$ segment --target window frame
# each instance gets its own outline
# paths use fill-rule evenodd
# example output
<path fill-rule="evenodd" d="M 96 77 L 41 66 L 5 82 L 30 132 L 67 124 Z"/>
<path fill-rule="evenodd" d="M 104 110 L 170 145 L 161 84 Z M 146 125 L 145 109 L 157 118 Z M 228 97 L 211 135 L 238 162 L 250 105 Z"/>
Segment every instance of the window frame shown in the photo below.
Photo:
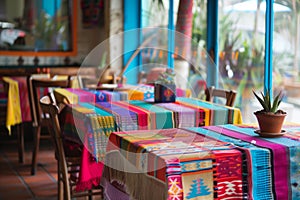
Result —
<path fill-rule="evenodd" d="M 264 89 L 266 92 L 269 88 L 272 96 L 272 87 L 273 89 L 272 80 L 272 73 L 273 69 L 272 64 L 272 57 L 273 39 L 274 19 L 273 0 L 266 0 L 266 7 L 265 30 L 266 28 L 265 37 L 265 53 L 264 76 Z M 213 52 L 213 60 L 218 67 L 219 54 L 218 56 L 218 52 L 218 37 L 219 36 L 218 29 L 218 0 L 209 0 L 207 3 L 207 46 L 208 52 Z M 135 20 L 139 20 L 141 22 L 142 15 L 141 12 L 141 0 L 135 0 L 136 2 L 140 2 L 138 7 L 129 6 L 133 4 L 131 0 L 124 0 L 124 16 L 126 16 L 130 13 L 136 13 L 138 17 L 135 19 L 130 18 L 135 24 Z M 208 68 L 207 75 L 207 85 L 209 86 L 213 85 L 218 86 L 218 69 Z M 174 31 L 174 25 L 173 20 L 169 20 L 169 28 L 173 26 Z M 130 27 L 133 28 L 141 28 L 142 24 L 140 22 L 138 27 Z M 128 30 L 128 26 L 124 26 L 124 32 Z M 171 5 L 173 5 L 173 0 L 169 0 Z M 169 19 L 173 12 L 169 12 Z M 126 46 L 128 42 L 124 41 L 124 46 Z M 172 44 L 172 40 L 168 45 Z M 175 58 L 169 57 L 173 60 Z M 138 61 L 136 64 L 140 64 Z"/>

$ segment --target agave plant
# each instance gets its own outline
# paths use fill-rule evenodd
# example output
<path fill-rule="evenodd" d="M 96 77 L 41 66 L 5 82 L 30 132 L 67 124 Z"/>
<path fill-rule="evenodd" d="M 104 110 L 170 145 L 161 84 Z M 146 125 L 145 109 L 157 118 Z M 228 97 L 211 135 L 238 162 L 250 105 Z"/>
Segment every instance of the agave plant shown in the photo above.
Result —
<path fill-rule="evenodd" d="M 253 91 L 254 94 L 256 98 L 262 106 L 263 108 L 262 112 L 276 113 L 274 114 L 281 113 L 286 113 L 283 111 L 278 109 L 279 106 L 282 101 L 283 97 L 282 93 L 281 92 L 274 98 L 273 103 L 270 96 L 270 92 L 271 91 L 267 90 L 265 96 L 261 91 L 261 97 L 255 92 Z"/>

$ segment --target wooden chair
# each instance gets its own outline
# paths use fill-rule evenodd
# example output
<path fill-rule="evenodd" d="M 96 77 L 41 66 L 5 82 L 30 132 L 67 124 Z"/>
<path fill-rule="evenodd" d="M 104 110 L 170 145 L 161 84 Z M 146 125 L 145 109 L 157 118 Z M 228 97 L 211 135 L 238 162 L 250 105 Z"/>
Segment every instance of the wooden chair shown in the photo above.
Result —
<path fill-rule="evenodd" d="M 232 90 L 217 89 L 213 86 L 206 88 L 205 93 L 206 97 L 206 101 L 214 102 L 213 101 L 214 97 L 217 97 L 224 98 L 226 101 L 225 105 L 228 106 L 232 107 L 234 104 L 236 96 L 236 91 Z"/>
<path fill-rule="evenodd" d="M 103 198 L 103 190 L 101 186 L 95 189 L 81 192 L 75 192 L 74 187 L 76 184 L 77 177 L 75 174 L 79 172 L 81 153 L 77 154 L 72 149 L 72 153 L 67 153 L 71 151 L 69 151 L 65 148 L 63 135 L 61 132 L 61 128 L 59 122 L 58 116 L 60 112 L 59 108 L 56 104 L 52 102 L 51 98 L 49 96 L 45 96 L 40 99 L 40 106 L 43 112 L 49 114 L 49 119 L 48 123 L 52 124 L 52 128 L 50 134 L 54 140 L 55 146 L 55 150 L 58 167 L 58 199 L 68 200 L 72 198 L 78 197 L 89 196 L 89 198 L 95 195 L 101 195 Z"/>
<path fill-rule="evenodd" d="M 40 140 L 42 138 L 49 138 L 49 135 L 43 135 L 41 138 L 41 131 L 42 127 L 47 127 L 49 132 L 51 132 L 51 131 L 47 125 L 48 125 L 49 117 L 43 113 L 40 107 L 39 102 L 40 96 L 44 96 L 45 95 L 40 95 L 41 90 L 47 90 L 50 88 L 60 87 L 65 88 L 69 87 L 69 78 L 68 80 L 64 80 L 42 79 L 29 79 L 29 86 L 30 102 L 32 115 L 33 119 L 34 135 L 34 146 L 32 156 L 31 173 L 33 176 L 36 172 L 37 164 L 37 155 L 39 150 Z M 53 96 L 51 101 L 55 102 L 55 98 Z"/>

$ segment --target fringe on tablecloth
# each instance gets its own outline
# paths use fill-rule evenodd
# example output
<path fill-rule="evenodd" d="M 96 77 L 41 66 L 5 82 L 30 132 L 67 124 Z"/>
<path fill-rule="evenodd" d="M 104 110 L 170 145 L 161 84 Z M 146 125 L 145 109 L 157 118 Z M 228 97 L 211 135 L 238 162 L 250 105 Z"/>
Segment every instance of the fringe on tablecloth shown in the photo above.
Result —
<path fill-rule="evenodd" d="M 139 170 L 133 165 L 126 160 L 118 151 L 114 151 L 109 153 L 109 157 L 108 155 L 107 158 L 104 171 L 103 176 L 104 177 L 111 182 L 116 181 L 121 185 L 123 185 L 126 193 L 130 195 L 131 199 L 142 200 L 163 200 L 167 199 L 168 194 L 167 183 L 164 182 L 144 173 Z"/>

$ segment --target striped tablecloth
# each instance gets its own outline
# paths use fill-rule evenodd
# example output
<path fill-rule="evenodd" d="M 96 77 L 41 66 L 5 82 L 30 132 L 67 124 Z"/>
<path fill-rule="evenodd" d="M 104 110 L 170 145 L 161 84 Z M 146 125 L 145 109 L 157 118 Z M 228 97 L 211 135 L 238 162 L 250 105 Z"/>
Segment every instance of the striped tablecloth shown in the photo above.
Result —
<path fill-rule="evenodd" d="M 103 102 L 118 101 L 135 100 L 150 101 L 154 101 L 154 86 L 150 85 L 145 85 L 141 84 L 141 85 L 132 86 L 122 89 L 118 88 L 114 90 L 96 90 L 73 88 L 65 88 L 55 89 L 54 92 L 55 97 L 58 101 L 62 101 L 65 97 L 71 104 L 82 102 L 90 102 L 88 103 L 97 102 Z M 178 97 L 189 97 L 191 92 L 177 88 L 176 93 Z"/>
<path fill-rule="evenodd" d="M 206 125 L 210 125 L 225 124 L 229 122 L 236 124 L 242 123 L 241 114 L 239 109 L 214 104 L 196 99 L 180 98 L 174 103 L 162 103 L 156 104 L 148 102 L 135 100 L 129 101 L 122 101 L 102 102 L 90 103 L 84 102 L 76 104 L 71 104 L 67 106 L 62 117 L 64 120 L 64 133 L 72 135 L 76 132 L 85 145 L 85 150 L 89 151 L 97 161 L 101 161 L 105 158 L 107 142 L 110 133 L 114 131 L 152 130 L 157 130 L 182 127 L 196 127 Z M 84 180 L 79 189 L 86 189 L 87 184 Z M 90 179 L 97 178 L 97 173 L 93 173 Z M 87 173 L 90 169 L 82 169 L 82 173 Z M 101 171 L 98 174 L 101 178 Z"/>
<path fill-rule="evenodd" d="M 255 133 L 256 127 L 227 124 L 223 125 L 174 129 L 164 129 L 159 131 L 151 130 L 113 132 L 110 136 L 106 163 L 110 170 L 103 175 L 109 179 L 114 180 L 126 186 L 126 190 L 132 198 L 141 199 L 221 199 L 300 199 L 300 126 L 285 127 L 286 132 L 284 136 L 276 138 L 262 138 Z"/>

